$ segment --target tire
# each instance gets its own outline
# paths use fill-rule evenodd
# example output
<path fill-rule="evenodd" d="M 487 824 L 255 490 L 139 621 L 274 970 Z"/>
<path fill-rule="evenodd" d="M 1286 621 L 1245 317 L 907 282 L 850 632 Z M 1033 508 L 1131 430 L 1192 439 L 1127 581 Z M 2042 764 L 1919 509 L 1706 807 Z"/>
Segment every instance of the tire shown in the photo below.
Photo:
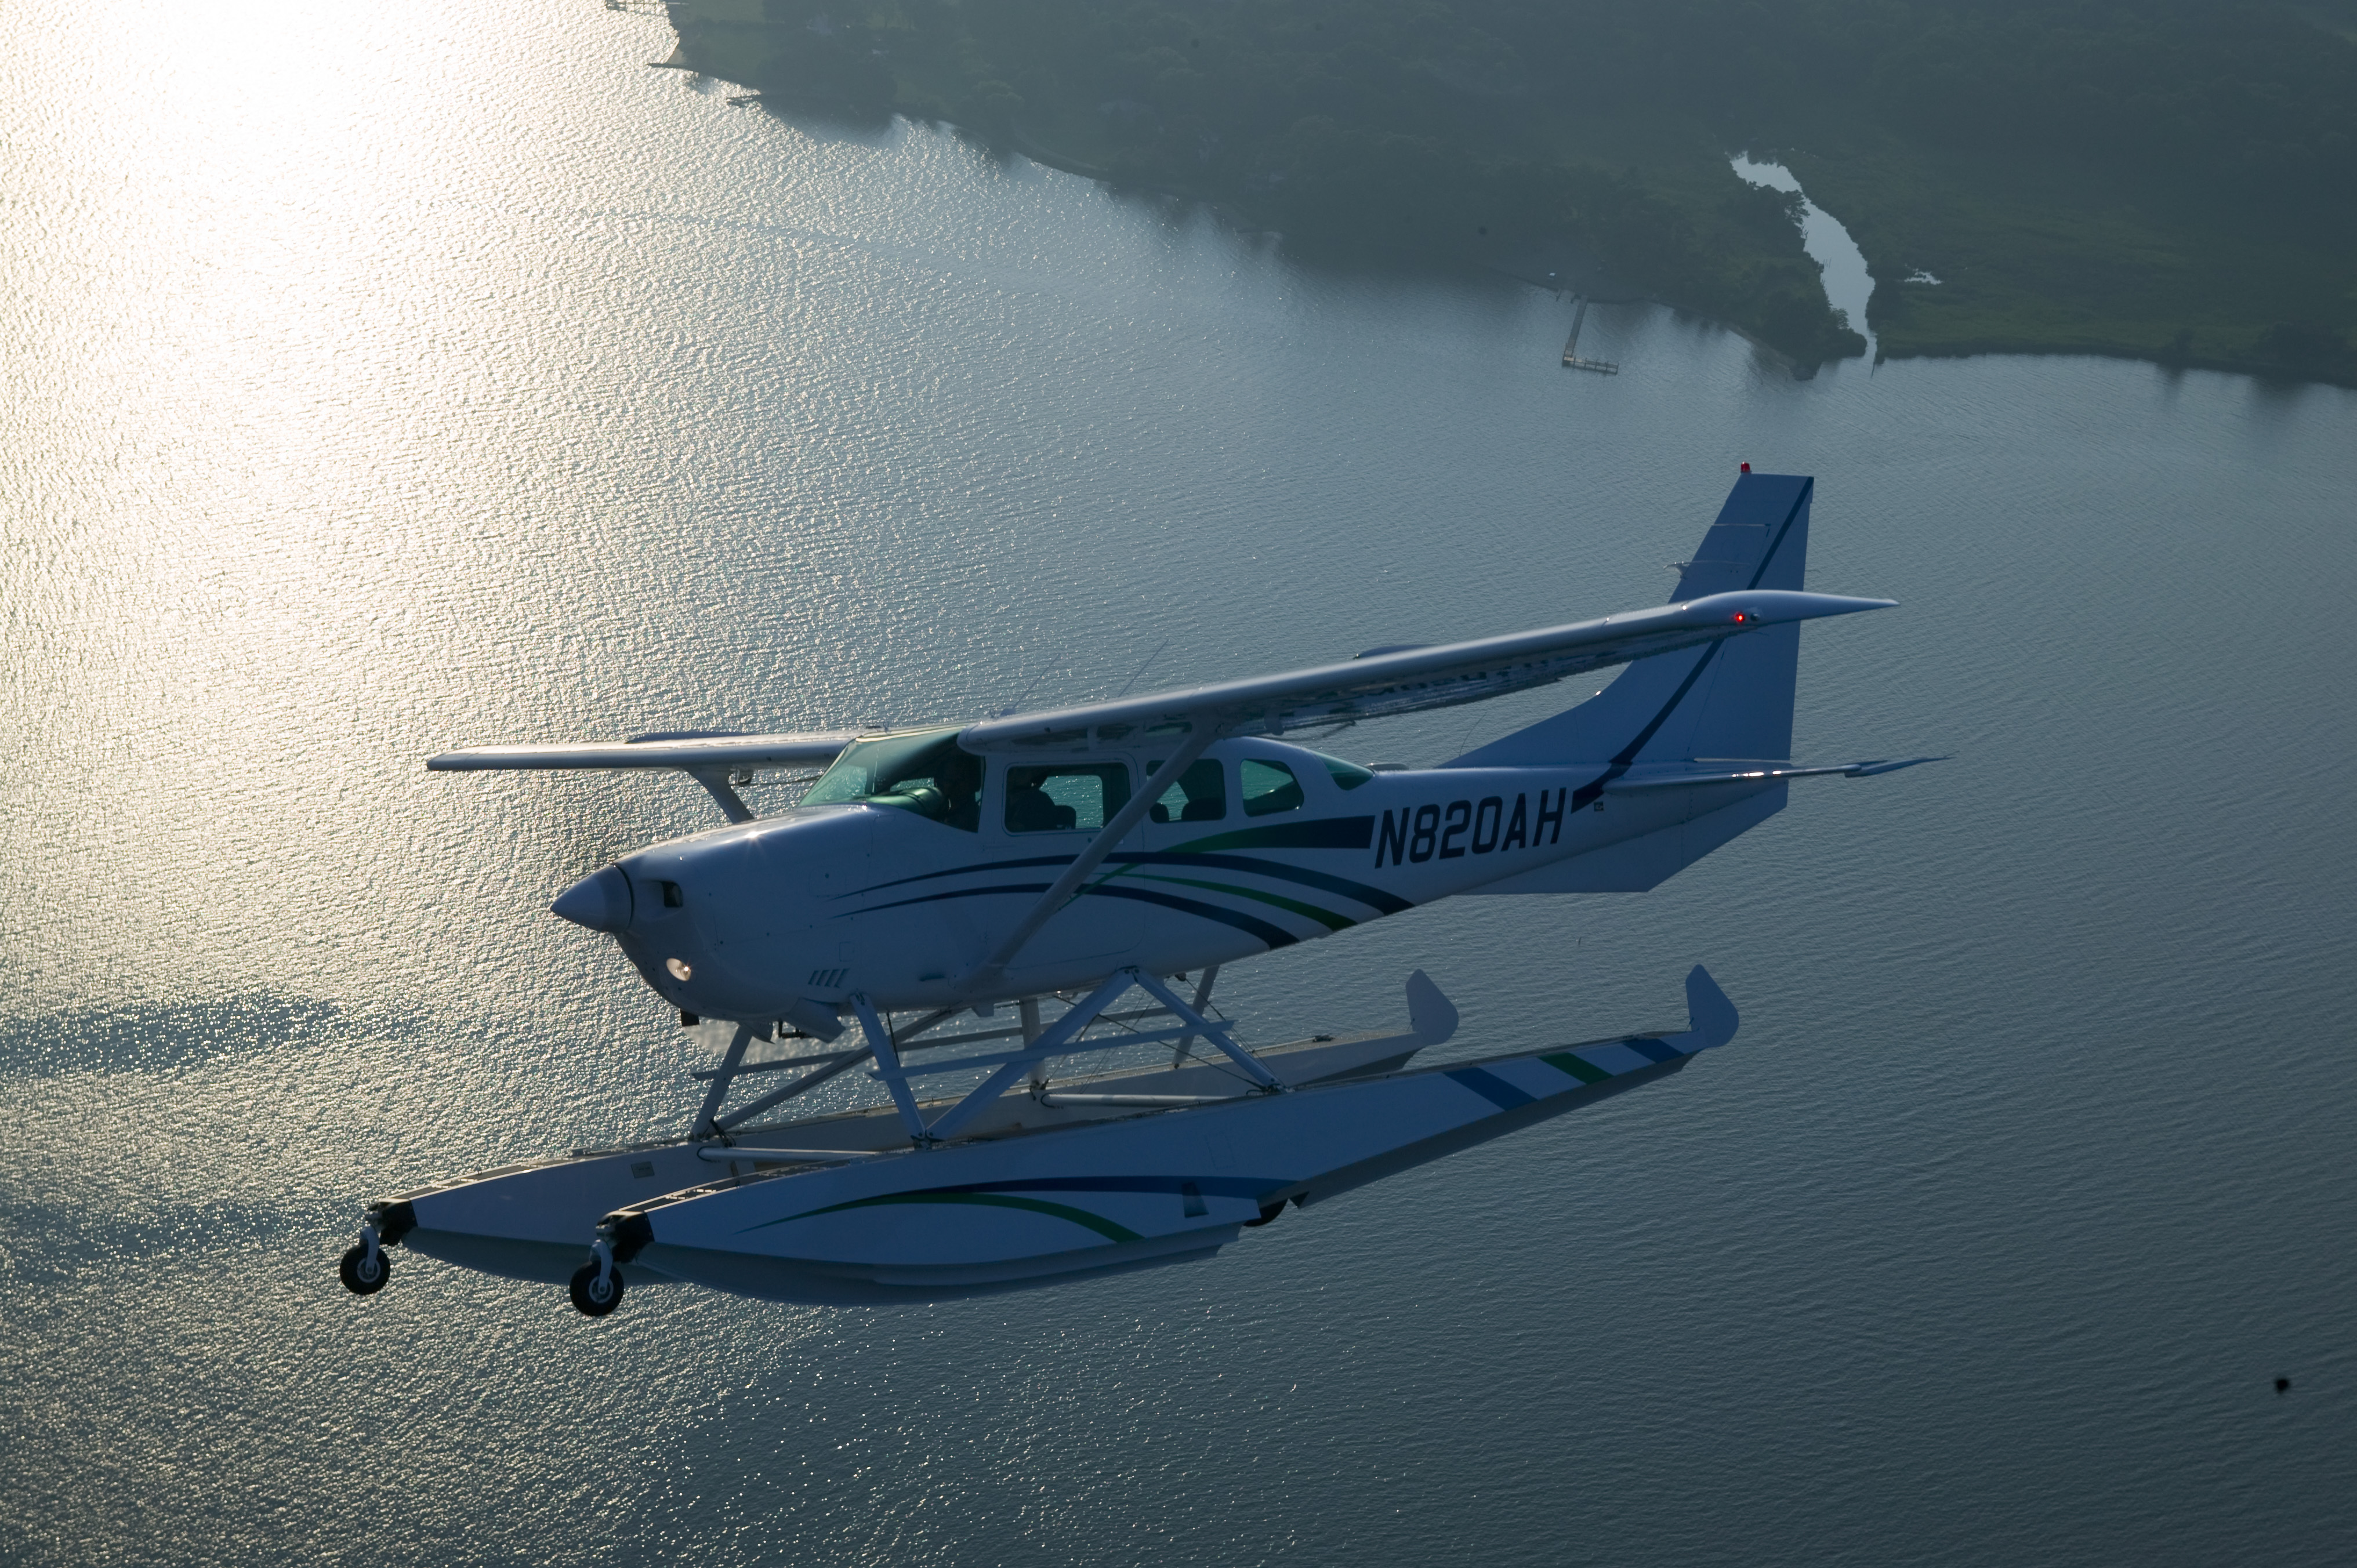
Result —
<path fill-rule="evenodd" d="M 364 1245 L 355 1244 L 341 1256 L 339 1272 L 341 1282 L 348 1291 L 358 1295 L 369 1295 L 380 1291 L 389 1280 L 390 1269 L 389 1260 L 381 1247 L 373 1251 L 372 1270 L 369 1269 L 371 1252 Z"/>
<path fill-rule="evenodd" d="M 613 1312 L 619 1305 L 624 1291 L 624 1282 L 619 1269 L 612 1270 L 601 1283 L 599 1265 L 594 1260 L 576 1273 L 570 1280 L 570 1294 L 573 1304 L 579 1312 L 592 1317 L 601 1317 Z"/>

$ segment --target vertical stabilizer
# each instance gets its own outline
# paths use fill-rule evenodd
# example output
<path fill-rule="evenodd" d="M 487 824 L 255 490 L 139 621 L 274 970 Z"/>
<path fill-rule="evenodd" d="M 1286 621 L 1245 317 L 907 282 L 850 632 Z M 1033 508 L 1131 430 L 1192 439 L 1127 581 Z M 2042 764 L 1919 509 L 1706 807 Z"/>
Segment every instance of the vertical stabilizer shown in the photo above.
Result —
<path fill-rule="evenodd" d="M 1443 764 L 1448 767 L 1545 766 L 1589 761 L 1609 767 L 1701 757 L 1784 760 L 1790 755 L 1800 627 L 1790 623 L 1706 645 L 1636 660 L 1589 701 Z M 1745 473 L 1738 479 L 1693 559 L 1685 563 L 1671 604 L 1747 587 L 1800 591 L 1803 584 L 1813 478 Z"/>

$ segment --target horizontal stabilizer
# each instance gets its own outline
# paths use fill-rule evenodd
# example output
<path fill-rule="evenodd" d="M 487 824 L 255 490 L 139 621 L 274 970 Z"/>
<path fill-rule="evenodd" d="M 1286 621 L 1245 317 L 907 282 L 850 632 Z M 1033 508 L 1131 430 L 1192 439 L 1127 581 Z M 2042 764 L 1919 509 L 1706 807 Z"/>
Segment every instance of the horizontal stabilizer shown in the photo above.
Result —
<path fill-rule="evenodd" d="M 772 767 L 823 767 L 858 736 L 853 733 L 796 733 L 767 735 L 737 735 L 547 746 L 510 745 L 470 747 L 440 754 L 426 761 L 430 771 L 568 769 L 615 769 L 668 768 L 688 770 Z"/>
<path fill-rule="evenodd" d="M 1469 890 L 1476 895 L 1555 895 L 1646 892 L 1784 808 L 1791 779 L 1814 777 L 1865 778 L 1943 758 L 1929 757 L 1811 768 L 1711 760 L 1632 768 L 1602 786 L 1606 796 L 1653 791 L 1654 804 L 1682 805 L 1684 819 L 1632 838 Z M 1747 792 L 1727 786 L 1765 786 Z M 1689 797 L 1668 792 L 1691 789 Z"/>
<path fill-rule="evenodd" d="M 1605 793 L 1620 793 L 1670 788 L 1727 783 L 1761 783 L 1803 778 L 1836 776 L 1855 779 L 1878 776 L 1919 765 L 1948 759 L 1943 756 L 1896 760 L 1875 760 L 1816 767 L 1800 767 L 1781 763 L 1702 760 L 1695 763 L 1654 768 L 1636 767 L 1603 786 Z"/>
<path fill-rule="evenodd" d="M 1947 755 L 1896 760 L 1859 762 L 1841 770 L 1843 777 L 1853 778 L 1875 777 L 1921 765 L 1951 759 Z"/>

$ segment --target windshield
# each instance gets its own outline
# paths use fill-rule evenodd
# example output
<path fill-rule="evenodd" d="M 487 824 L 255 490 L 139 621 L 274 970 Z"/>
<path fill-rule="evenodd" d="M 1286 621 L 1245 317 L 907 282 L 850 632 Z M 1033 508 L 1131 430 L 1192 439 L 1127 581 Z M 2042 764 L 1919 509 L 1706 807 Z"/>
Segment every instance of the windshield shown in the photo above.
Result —
<path fill-rule="evenodd" d="M 802 798 L 802 804 L 865 802 L 904 810 L 967 832 L 977 831 L 985 763 L 955 746 L 956 730 L 942 729 L 885 736 L 854 742 Z"/>

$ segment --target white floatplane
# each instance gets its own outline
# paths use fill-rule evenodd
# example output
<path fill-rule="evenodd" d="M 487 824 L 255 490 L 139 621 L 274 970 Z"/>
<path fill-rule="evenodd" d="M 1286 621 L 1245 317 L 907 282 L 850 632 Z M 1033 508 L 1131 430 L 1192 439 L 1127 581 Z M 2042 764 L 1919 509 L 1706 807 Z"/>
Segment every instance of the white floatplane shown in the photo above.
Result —
<path fill-rule="evenodd" d="M 1442 646 L 1390 648 L 1293 673 L 894 734 L 669 735 L 615 744 L 477 747 L 432 757 L 434 770 L 665 768 L 706 788 L 728 823 L 640 851 L 581 880 L 552 905 L 561 918 L 612 937 L 648 984 L 722 1051 L 683 1137 L 503 1166 L 376 1202 L 340 1273 L 358 1294 L 383 1286 L 392 1243 L 492 1273 L 566 1283 L 584 1314 L 610 1313 L 629 1284 L 679 1280 L 779 1301 L 875 1302 L 973 1294 L 1206 1255 L 1280 1213 L 1675 1071 L 1735 1032 L 1736 1011 L 1699 966 L 1687 978 L 1689 1027 L 1413 1070 L 1408 1058 L 1454 1033 L 1457 1011 L 1420 971 L 1407 982 L 1408 1029 L 1246 1049 L 1210 996 L 1221 966 L 1457 894 L 1643 891 L 1782 808 L 1792 778 L 1881 775 L 1925 758 L 1798 767 L 1788 761 L 1801 622 L 1889 605 L 1803 591 L 1813 480 L 1746 467 L 1666 606 L 1552 628 Z M 1490 698 L 1620 664 L 1629 668 L 1587 701 L 1431 769 L 1370 768 L 1273 737 Z M 883 1101 L 800 1121 L 770 1114 L 802 1093 L 864 1067 Z M 736 791 L 760 769 L 824 769 L 791 810 L 757 818 Z M 1049 1063 L 1149 1046 L 1171 1060 L 1051 1079 Z M 972 1087 L 929 1101 L 918 1080 L 963 1072 Z M 784 1083 L 730 1108 L 736 1084 Z"/>

